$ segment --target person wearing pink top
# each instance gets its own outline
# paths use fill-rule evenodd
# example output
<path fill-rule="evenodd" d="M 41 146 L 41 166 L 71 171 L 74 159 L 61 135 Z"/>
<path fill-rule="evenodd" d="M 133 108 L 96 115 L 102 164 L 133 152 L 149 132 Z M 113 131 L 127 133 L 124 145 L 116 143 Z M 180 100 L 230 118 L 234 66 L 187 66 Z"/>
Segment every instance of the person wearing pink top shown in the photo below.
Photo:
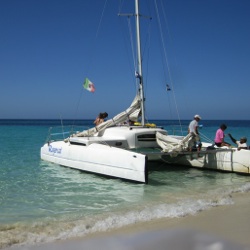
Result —
<path fill-rule="evenodd" d="M 229 146 L 227 147 L 231 146 L 230 144 L 224 141 L 225 133 L 224 135 L 224 131 L 228 128 L 227 127 L 225 124 L 221 124 L 220 128 L 217 130 L 214 141 L 216 146 L 220 147 L 225 146 Z"/>

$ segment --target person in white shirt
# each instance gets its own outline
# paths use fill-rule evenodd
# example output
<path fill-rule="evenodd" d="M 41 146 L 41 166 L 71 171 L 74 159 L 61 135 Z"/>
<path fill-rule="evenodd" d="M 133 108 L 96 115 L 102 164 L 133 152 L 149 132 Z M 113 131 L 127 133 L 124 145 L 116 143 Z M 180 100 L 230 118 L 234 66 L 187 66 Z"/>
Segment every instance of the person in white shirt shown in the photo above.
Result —
<path fill-rule="evenodd" d="M 238 140 L 237 140 L 233 138 L 231 134 L 229 133 L 228 135 L 232 141 L 236 144 L 237 144 L 238 148 L 238 150 L 243 149 L 248 149 L 247 143 L 245 142 L 247 142 L 247 138 L 245 137 L 241 137 L 239 142 Z"/>
<path fill-rule="evenodd" d="M 190 141 L 189 146 L 189 151 L 192 151 L 192 149 L 195 145 L 196 148 L 197 141 L 199 145 L 197 149 L 199 151 L 201 147 L 200 139 L 199 134 L 198 128 L 199 126 L 198 122 L 202 119 L 201 118 L 198 114 L 196 115 L 195 115 L 193 120 L 190 123 L 188 129 L 188 133 L 194 134 L 193 135 L 193 139 Z"/>

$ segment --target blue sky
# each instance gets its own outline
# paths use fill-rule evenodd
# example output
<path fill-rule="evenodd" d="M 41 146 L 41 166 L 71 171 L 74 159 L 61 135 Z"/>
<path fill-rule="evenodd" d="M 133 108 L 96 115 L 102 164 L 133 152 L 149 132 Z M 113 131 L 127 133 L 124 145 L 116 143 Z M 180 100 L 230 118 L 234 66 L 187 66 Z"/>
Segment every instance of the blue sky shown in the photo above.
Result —
<path fill-rule="evenodd" d="M 116 0 L 108 0 L 104 8 L 105 0 L 0 0 L 0 119 L 10 118 L 39 119 L 49 118 L 60 119 L 94 119 L 99 112 L 109 112 L 109 118 L 126 109 L 134 98 L 136 90 L 132 52 L 129 42 L 129 35 L 126 17 L 118 17 L 118 12 L 131 13 L 135 10 L 133 0 L 120 1 Z M 142 0 L 141 5 L 143 15 L 153 17 L 152 21 L 146 18 L 142 19 L 142 33 L 146 35 L 150 25 L 150 39 L 142 34 L 142 44 L 145 82 L 146 114 L 149 119 L 190 119 L 197 113 L 204 119 L 250 119 L 248 104 L 250 88 L 250 0 L 157 0 L 159 11 L 163 9 L 167 19 L 162 24 L 165 51 L 167 55 L 168 63 L 164 62 L 164 53 L 159 35 L 153 0 Z M 95 84 L 96 92 L 90 93 L 81 87 L 86 76 Z M 166 83 L 171 85 L 172 91 L 166 92 Z"/>

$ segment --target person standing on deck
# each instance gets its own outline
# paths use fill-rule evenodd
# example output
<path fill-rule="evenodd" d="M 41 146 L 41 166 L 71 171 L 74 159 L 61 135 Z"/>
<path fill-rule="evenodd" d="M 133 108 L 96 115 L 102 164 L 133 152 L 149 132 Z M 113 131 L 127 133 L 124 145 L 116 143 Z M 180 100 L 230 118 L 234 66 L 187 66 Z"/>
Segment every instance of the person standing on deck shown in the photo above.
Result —
<path fill-rule="evenodd" d="M 199 124 L 198 124 L 201 119 L 201 118 L 198 114 L 194 116 L 194 118 L 190 123 L 188 129 L 188 133 L 191 133 L 193 135 L 193 139 L 190 141 L 189 146 L 189 151 L 192 151 L 193 148 L 196 148 L 197 143 L 198 145 L 197 150 L 200 151 L 201 147 L 200 139 L 198 130 Z"/>

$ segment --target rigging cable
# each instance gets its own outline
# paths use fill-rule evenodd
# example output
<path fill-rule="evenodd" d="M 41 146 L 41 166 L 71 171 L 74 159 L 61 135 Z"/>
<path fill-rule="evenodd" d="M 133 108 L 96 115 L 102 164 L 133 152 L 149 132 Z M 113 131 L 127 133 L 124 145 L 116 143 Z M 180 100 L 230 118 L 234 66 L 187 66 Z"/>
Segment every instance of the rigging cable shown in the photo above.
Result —
<path fill-rule="evenodd" d="M 126 48 L 127 53 L 126 54 L 128 57 L 128 62 L 132 61 L 129 55 L 131 54 L 130 52 L 132 51 L 132 54 L 133 68 L 131 67 L 131 63 L 129 63 L 132 79 L 133 82 L 134 80 L 135 91 L 137 94 L 137 82 L 135 77 L 136 65 L 135 51 L 134 46 L 133 40 L 134 41 L 133 35 L 133 31 L 131 23 L 131 16 L 133 16 L 135 15 L 130 13 L 124 14 L 122 14 L 122 6 L 124 2 L 124 0 L 120 0 L 120 3 L 118 11 L 118 16 L 126 16 L 127 18 L 127 23 L 126 21 L 127 27 L 126 29 L 121 25 L 121 30 L 129 30 L 128 31 L 129 34 L 126 33 L 128 32 L 122 32 L 123 37 L 125 42 L 124 43 L 125 45 L 130 44 L 131 49 L 128 49 L 128 46 L 125 46 Z M 130 40 L 129 42 L 127 41 Z M 120 20 L 122 20 L 121 18 Z M 121 21 L 120 23 L 122 23 Z"/>
<path fill-rule="evenodd" d="M 94 42 L 94 46 L 92 47 L 96 47 L 95 43 L 96 44 L 99 33 L 101 26 L 104 15 L 105 9 L 106 9 L 107 1 L 109 0 L 106 0 L 103 7 L 100 18 L 96 33 Z M 91 61 L 92 61 L 94 57 L 94 52 L 97 50 L 93 49 L 92 52 L 93 52 L 91 57 Z M 90 68 L 91 63 L 89 63 L 88 65 Z"/>
<path fill-rule="evenodd" d="M 169 76 L 170 81 L 172 88 L 174 101 L 177 114 L 179 123 L 181 129 L 181 133 L 183 133 L 182 129 L 181 120 L 180 122 L 180 117 L 177 105 L 175 93 L 174 89 L 174 85 L 172 80 L 172 76 L 170 70 L 169 62 L 168 59 L 167 52 L 166 48 L 164 44 L 164 39 L 163 35 L 162 26 L 159 13 L 159 9 L 157 4 L 157 0 L 155 0 L 155 6 L 157 17 L 159 27 L 160 31 L 162 46 L 163 46 L 164 58 L 166 63 Z M 161 0 L 161 8 L 163 12 L 165 18 L 164 18 L 167 29 L 169 32 L 168 24 L 164 10 L 163 5 Z M 165 72 L 164 70 L 164 74 L 166 78 Z"/>
<path fill-rule="evenodd" d="M 137 66 L 136 68 L 136 62 L 135 53 L 136 55 L 133 42 L 134 41 L 132 33 L 131 20 L 129 16 L 128 17 L 128 26 L 130 37 L 130 41 L 132 53 L 133 60 L 134 70 L 134 74 L 136 71 Z"/>
<path fill-rule="evenodd" d="M 107 3 L 108 0 L 106 0 L 103 6 L 103 7 L 100 18 L 97 29 L 95 36 L 94 42 L 91 50 L 90 51 L 92 52 L 91 56 L 90 56 L 88 61 L 89 63 L 88 62 L 88 67 L 86 71 L 86 74 L 87 76 L 89 71 L 90 65 L 92 65 L 92 63 L 94 56 L 95 49 L 94 48 L 96 47 L 96 43 L 99 33 L 99 32 L 103 18 Z M 75 118 L 79 110 L 80 102 L 81 101 L 84 90 L 83 87 L 80 94 L 80 95 L 77 102 L 75 114 L 76 115 L 74 116 Z"/>
<path fill-rule="evenodd" d="M 151 22 L 152 18 L 150 17 L 144 17 L 150 20 L 148 27 L 148 29 L 146 33 L 147 34 L 146 37 L 144 45 L 142 47 L 142 53 L 141 58 L 142 56 L 142 63 L 144 60 L 144 55 L 147 54 L 148 58 L 149 56 L 150 47 L 151 35 L 150 37 L 151 31 Z M 148 76 L 147 78 L 148 73 L 149 65 L 148 67 L 149 60 L 147 60 L 146 73 L 142 75 L 146 76 L 145 75 L 147 76 L 142 79 L 146 81 L 142 82 L 144 83 L 144 97 L 146 100 L 146 95 L 147 91 L 146 90 L 147 86 L 147 82 Z M 136 60 L 138 60 L 138 59 L 137 55 L 135 60 L 135 56 L 133 55 L 134 60 L 134 64 L 135 72 L 137 71 L 137 67 Z M 135 41 L 132 36 L 132 32 L 130 33 L 131 39 L 131 43 L 132 45 L 134 40 Z M 135 55 L 135 51 L 133 48 L 133 52 Z M 148 52 L 146 53 L 146 47 Z M 149 120 L 145 117 L 147 121 Z M 130 25 L 131 27 L 131 22 Z M 148 47 L 147 45 L 148 43 Z M 146 109 L 145 110 L 146 112 Z"/>
<path fill-rule="evenodd" d="M 131 27 L 133 27 L 131 23 L 131 16 L 134 16 L 134 14 L 118 14 L 121 16 L 127 16 L 127 22 L 129 37 L 130 44 L 131 48 L 133 64 L 134 69 L 133 74 L 133 79 L 135 79 L 136 92 L 138 90 L 136 78 L 134 77 L 137 71 L 138 71 L 137 66 L 137 60 L 138 60 L 136 51 L 135 47 L 136 47 L 134 44 L 136 40 L 133 35 L 133 31 L 134 32 L 136 31 Z M 143 60 L 146 48 L 148 47 L 148 51 L 149 50 L 150 44 L 150 37 L 151 23 L 150 21 L 150 26 L 149 24 L 147 34 L 146 36 L 145 43 L 143 47 L 142 58 L 142 62 Z M 121 13 L 121 6 L 123 2 L 124 1 L 119 1 L 122 2 L 119 9 L 119 13 Z M 150 17 L 145 17 L 147 18 L 151 21 L 153 19 Z M 146 69 L 147 73 L 149 68 L 148 65 L 148 63 Z M 146 82 L 144 82 L 144 86 L 146 87 L 147 86 Z M 147 79 L 147 77 L 144 77 L 144 79 Z M 147 47 L 148 42 L 149 44 Z M 148 53 L 147 53 L 148 55 L 150 54 Z M 148 59 L 147 62 L 149 61 Z M 145 88 L 144 89 L 145 91 Z M 146 99 L 146 96 L 145 97 Z"/>
<path fill-rule="evenodd" d="M 151 43 L 151 24 L 152 18 L 150 18 L 150 22 L 148 27 L 147 38 L 145 42 L 145 48 L 146 51 L 146 47 L 148 48 L 147 51 L 148 51 L 147 54 L 148 59 L 145 61 L 147 61 L 146 70 L 146 76 L 149 76 L 148 75 L 149 67 L 149 56 L 150 52 L 149 54 Z M 148 83 L 147 79 L 149 78 L 147 77 L 146 78 L 146 81 L 144 83 L 145 88 L 144 87 L 145 92 L 144 91 L 145 98 L 147 98 L 146 95 L 147 91 L 145 89 L 147 89 Z M 145 51 L 143 51 L 142 59 L 143 57 L 144 59 L 144 53 Z M 148 122 L 147 116 L 146 119 Z M 148 42 L 148 46 L 147 46 L 146 46 L 147 44 Z M 146 117 L 146 114 L 145 115 Z"/>

